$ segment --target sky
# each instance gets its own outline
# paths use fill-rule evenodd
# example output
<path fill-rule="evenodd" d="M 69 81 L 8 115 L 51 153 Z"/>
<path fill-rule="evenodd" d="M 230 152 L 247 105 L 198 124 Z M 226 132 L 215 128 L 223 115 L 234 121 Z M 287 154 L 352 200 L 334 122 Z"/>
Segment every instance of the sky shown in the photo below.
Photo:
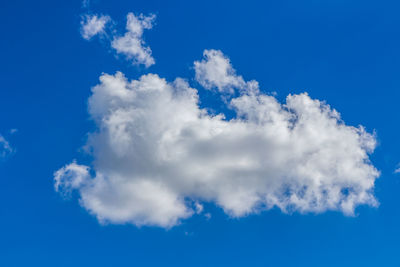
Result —
<path fill-rule="evenodd" d="M 201 1 L 124 1 L 120 0 L 52 1 L 0 1 L 0 74 L 0 266 L 399 266 L 400 232 L 400 153 L 398 107 L 400 80 L 400 20 L 397 1 Z"/>

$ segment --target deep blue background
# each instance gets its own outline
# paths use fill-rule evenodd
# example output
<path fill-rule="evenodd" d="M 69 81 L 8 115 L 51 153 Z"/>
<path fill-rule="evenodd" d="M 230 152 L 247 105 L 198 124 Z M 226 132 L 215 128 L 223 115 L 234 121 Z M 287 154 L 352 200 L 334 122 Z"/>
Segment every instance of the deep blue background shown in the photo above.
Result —
<path fill-rule="evenodd" d="M 144 33 L 146 41 L 152 49 L 157 63 L 148 70 L 172 81 L 177 76 L 188 78 L 194 87 L 192 63 L 200 58 L 204 49 L 220 49 L 230 57 L 235 69 L 248 80 L 257 79 L 265 92 L 276 91 L 281 102 L 290 93 L 309 92 L 311 97 L 323 100 L 339 111 L 347 125 L 365 125 L 368 131 L 376 131 L 380 145 L 371 157 L 372 163 L 383 173 L 376 183 L 376 195 L 381 204 L 379 208 L 359 207 L 356 217 L 346 217 L 336 212 L 314 215 L 285 215 L 276 210 L 240 219 L 230 219 L 219 209 L 211 205 L 205 206 L 212 214 L 211 221 L 197 215 L 171 230 L 129 226 L 102 226 L 78 204 L 77 198 L 66 202 L 53 189 L 52 173 L 75 158 L 81 163 L 91 162 L 79 149 L 86 141 L 86 134 L 94 128 L 87 114 L 87 98 L 102 72 L 113 73 L 120 69 L 130 78 L 136 78 L 148 71 L 140 67 L 131 66 L 121 58 L 116 58 L 105 41 L 84 41 L 79 34 L 80 16 L 86 12 L 80 1 L 0 1 L 0 131 L 17 150 L 14 155 L 0 162 L 0 266 L 275 266 L 400 266 L 400 176 L 392 173 L 400 159 L 399 125 L 400 67 L 400 1 L 323 0 L 305 1 L 218 1 L 214 0 L 186 1 L 145 0 L 141 1 L 91 1 L 89 12 L 108 14 L 124 28 L 126 14 L 130 11 L 157 14 L 156 27 Z M 202 101 L 202 105 L 218 105 L 209 94 Z M 19 131 L 12 135 L 6 133 L 13 127 Z"/>

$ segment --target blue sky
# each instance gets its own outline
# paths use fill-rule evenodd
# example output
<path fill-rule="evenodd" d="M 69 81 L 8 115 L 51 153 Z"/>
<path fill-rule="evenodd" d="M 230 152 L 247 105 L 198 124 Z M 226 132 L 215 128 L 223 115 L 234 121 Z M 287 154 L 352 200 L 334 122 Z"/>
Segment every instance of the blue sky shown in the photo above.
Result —
<path fill-rule="evenodd" d="M 1 50 L 0 79 L 0 134 L 11 146 L 0 160 L 0 266 L 398 266 L 400 262 L 398 255 L 400 234 L 400 176 L 394 172 L 400 160 L 398 114 L 400 54 L 400 29 L 399 4 L 395 1 L 242 1 L 116 1 L 92 0 L 86 8 L 78 1 L 4 1 L 0 3 Z M 189 216 L 183 211 L 177 211 L 178 222 L 165 222 L 151 214 L 140 214 L 148 219 L 138 227 L 139 217 L 127 219 L 115 218 L 105 211 L 78 201 L 87 195 L 84 185 L 70 186 L 71 194 L 67 199 L 54 190 L 54 172 L 75 160 L 81 166 L 89 166 L 91 178 L 105 171 L 119 171 L 118 162 L 106 167 L 93 159 L 108 155 L 102 147 L 93 146 L 103 153 L 88 154 L 83 149 L 91 133 L 100 130 L 88 108 L 88 100 L 97 93 L 91 91 L 103 73 L 114 74 L 119 70 L 131 81 L 153 72 L 171 83 L 180 76 L 199 92 L 200 107 L 207 107 L 214 113 L 225 113 L 228 119 L 236 115 L 225 104 L 231 96 L 218 93 L 218 85 L 208 90 L 201 79 L 195 79 L 196 69 L 192 62 L 204 60 L 204 49 L 220 49 L 236 71 L 235 76 L 244 78 L 244 85 L 225 86 L 247 91 L 249 80 L 257 80 L 262 95 L 273 91 L 279 103 L 284 103 L 287 95 L 307 92 L 311 99 L 322 100 L 338 111 L 347 126 L 363 125 L 368 133 L 375 132 L 376 148 L 369 156 L 370 165 L 381 172 L 375 181 L 372 194 L 380 205 L 364 204 L 356 205 L 354 217 L 335 206 L 316 213 L 309 204 L 285 213 L 277 207 L 262 211 L 253 207 L 243 215 L 239 207 L 221 197 L 224 187 L 208 200 L 204 192 L 184 193 L 194 207 L 198 198 L 205 211 Z M 109 41 L 125 33 L 126 15 L 130 13 L 156 16 L 152 29 L 145 29 L 143 35 L 145 45 L 151 48 L 154 65 L 133 64 L 122 54 L 117 55 Z M 81 37 L 81 22 L 84 15 L 108 15 L 111 19 L 107 35 L 97 35 L 88 41 Z M 98 217 L 103 215 L 104 224 L 99 223 Z M 70 180 L 63 180 L 66 189 Z"/>

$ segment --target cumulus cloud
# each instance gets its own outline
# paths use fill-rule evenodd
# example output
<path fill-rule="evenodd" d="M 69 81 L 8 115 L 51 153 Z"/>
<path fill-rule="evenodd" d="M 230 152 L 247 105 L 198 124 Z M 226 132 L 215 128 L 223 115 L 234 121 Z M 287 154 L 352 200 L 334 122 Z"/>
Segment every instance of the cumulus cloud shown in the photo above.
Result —
<path fill-rule="evenodd" d="M 14 152 L 14 150 L 10 145 L 8 141 L 1 135 L 0 136 L 0 158 L 4 158 L 8 156 Z"/>
<path fill-rule="evenodd" d="M 363 204 L 376 206 L 377 202 L 373 193 L 374 183 L 379 174 L 369 160 L 369 153 L 373 152 L 376 145 L 375 137 L 362 127 L 348 126 L 342 121 L 338 112 L 325 103 L 312 98 L 306 93 L 287 96 L 285 103 L 281 103 L 274 97 L 260 92 L 257 82 L 244 82 L 235 73 L 227 58 L 219 51 L 212 50 L 204 52 L 206 59 L 197 64 L 202 72 L 199 81 L 205 81 L 206 86 L 242 87 L 237 96 L 228 99 L 227 105 L 236 112 L 236 117 L 227 121 L 223 114 L 212 115 L 199 107 L 198 91 L 181 78 L 169 82 L 155 74 L 142 75 L 138 80 L 129 81 L 120 71 L 113 75 L 103 74 L 98 85 L 92 88 L 92 94 L 89 99 L 89 112 L 99 130 L 90 134 L 87 145 L 93 154 L 94 161 L 91 167 L 72 162 L 55 173 L 56 190 L 68 192 L 75 189 L 79 192 L 81 205 L 104 223 L 130 223 L 138 226 L 150 225 L 168 228 L 178 224 L 181 220 L 203 211 L 203 202 L 214 203 L 222 208 L 229 216 L 240 217 L 277 207 L 283 212 L 320 213 L 329 210 L 340 211 L 347 215 L 353 215 L 356 207 Z M 224 65 L 218 77 L 206 69 L 212 69 L 216 65 Z M 223 62 L 214 64 L 214 60 Z"/>
<path fill-rule="evenodd" d="M 136 16 L 132 13 L 128 13 L 127 18 L 126 31 L 125 35 L 118 37 L 114 37 L 111 46 L 119 53 L 124 55 L 131 60 L 133 64 L 142 64 L 148 67 L 156 63 L 155 61 L 151 54 L 152 54 L 151 48 L 146 45 L 143 39 L 143 31 L 146 29 L 152 29 L 155 18 L 155 15 L 144 16 L 143 14 Z"/>
<path fill-rule="evenodd" d="M 81 24 L 81 34 L 84 39 L 89 40 L 96 35 L 100 34 L 104 34 L 106 24 L 111 20 L 109 16 L 99 15 L 86 15 L 82 17 Z"/>

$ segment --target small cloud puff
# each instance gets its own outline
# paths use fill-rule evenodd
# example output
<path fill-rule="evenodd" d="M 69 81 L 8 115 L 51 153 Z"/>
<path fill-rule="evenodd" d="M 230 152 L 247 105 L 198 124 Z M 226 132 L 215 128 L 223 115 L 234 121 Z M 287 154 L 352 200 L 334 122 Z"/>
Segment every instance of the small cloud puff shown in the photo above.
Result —
<path fill-rule="evenodd" d="M 89 40 L 96 35 L 105 33 L 105 27 L 107 23 L 111 21 L 110 17 L 109 16 L 97 15 L 86 15 L 82 17 L 81 24 L 81 34 L 84 39 Z"/>
<path fill-rule="evenodd" d="M 114 30 L 111 35 L 111 46 L 117 53 L 123 55 L 135 65 L 144 65 L 145 67 L 149 67 L 155 63 L 150 47 L 147 47 L 143 39 L 143 34 L 144 30 L 149 29 L 153 27 L 156 16 L 152 14 L 146 16 L 142 14 L 135 16 L 132 12 L 127 14 L 126 32 L 123 36 L 117 35 Z M 96 15 L 86 15 L 82 17 L 81 26 L 81 34 L 84 39 L 89 40 L 96 35 L 101 35 L 105 34 L 105 27 L 111 20 L 110 16 Z"/>
<path fill-rule="evenodd" d="M 395 170 L 394 171 L 395 175 L 396 174 L 400 173 L 400 164 L 397 164 L 397 166 Z"/>
<path fill-rule="evenodd" d="M 155 61 L 151 54 L 152 54 L 150 47 L 146 46 L 142 36 L 145 29 L 151 29 L 153 26 L 155 18 L 155 15 L 144 16 L 143 14 L 136 16 L 132 13 L 128 13 L 127 18 L 126 31 L 125 35 L 119 37 L 115 37 L 111 44 L 112 47 L 119 53 L 125 55 L 128 59 L 132 60 L 132 64 L 142 64 L 148 67 L 156 63 Z"/>
<path fill-rule="evenodd" d="M 205 50 L 203 54 L 204 58 L 203 60 L 194 62 L 195 74 L 195 79 L 205 88 L 210 90 L 211 89 L 216 88 L 219 92 L 224 93 L 232 94 L 235 88 L 243 89 L 246 85 L 242 76 L 236 75 L 236 71 L 232 67 L 229 58 L 223 55 L 222 51 L 210 49 L 212 50 Z"/>

